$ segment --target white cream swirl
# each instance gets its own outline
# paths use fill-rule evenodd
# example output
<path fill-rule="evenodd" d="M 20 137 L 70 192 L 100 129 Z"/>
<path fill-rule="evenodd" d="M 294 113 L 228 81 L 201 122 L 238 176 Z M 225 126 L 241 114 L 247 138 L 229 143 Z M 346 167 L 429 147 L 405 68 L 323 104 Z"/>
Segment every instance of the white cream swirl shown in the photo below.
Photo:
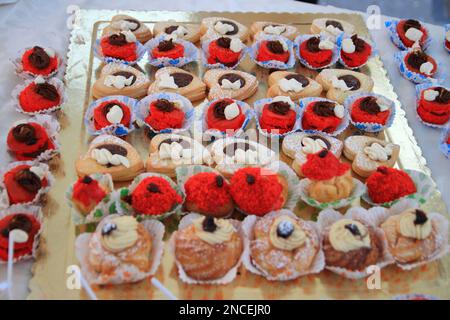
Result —
<path fill-rule="evenodd" d="M 367 228 L 361 223 L 357 221 L 349 219 L 342 219 L 335 222 L 331 227 L 329 233 L 329 240 L 332 246 L 335 250 L 343 252 L 347 252 L 358 249 L 363 248 L 371 248 L 370 236 Z"/>
<path fill-rule="evenodd" d="M 119 216 L 112 219 L 107 223 L 103 226 L 102 231 L 101 242 L 104 248 L 110 251 L 115 252 L 119 252 L 124 250 L 132 246 L 137 242 L 138 238 L 138 234 L 137 230 L 138 226 L 138 223 L 134 217 L 130 216 Z"/>
<path fill-rule="evenodd" d="M 195 229 L 195 233 L 198 238 L 212 245 L 219 244 L 229 241 L 232 237 L 236 230 L 229 220 L 225 219 L 218 219 L 214 218 L 214 223 L 216 227 L 214 231 L 210 232 L 204 230 L 203 223 L 206 218 L 202 217 L 197 219 L 193 223 Z"/>
<path fill-rule="evenodd" d="M 392 154 L 393 150 L 393 144 L 388 144 L 384 147 L 378 143 L 374 143 L 369 146 L 364 147 L 364 152 L 371 160 L 376 161 L 387 161 Z"/>
<path fill-rule="evenodd" d="M 101 149 L 93 149 L 91 152 L 91 156 L 98 164 L 103 165 L 110 165 L 117 166 L 122 165 L 128 168 L 130 167 L 130 163 L 128 159 L 128 158 L 118 154 L 112 154 L 109 150 L 104 148 L 99 148 Z"/>
<path fill-rule="evenodd" d="M 432 230 L 432 225 L 425 212 L 419 210 L 413 209 L 409 209 L 401 214 L 401 217 L 399 223 L 399 230 L 401 235 L 405 237 L 421 240 L 425 239 L 431 234 Z"/>

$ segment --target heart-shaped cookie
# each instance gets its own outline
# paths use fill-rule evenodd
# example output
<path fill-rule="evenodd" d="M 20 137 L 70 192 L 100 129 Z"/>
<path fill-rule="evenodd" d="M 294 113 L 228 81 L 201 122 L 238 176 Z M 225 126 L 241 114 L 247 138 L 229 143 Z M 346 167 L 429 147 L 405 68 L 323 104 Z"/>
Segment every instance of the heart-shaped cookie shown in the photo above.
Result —
<path fill-rule="evenodd" d="M 312 34 L 318 34 L 323 33 L 330 37 L 337 37 L 342 31 L 349 35 L 353 34 L 355 29 L 354 25 L 345 21 L 337 19 L 331 18 L 319 18 L 313 20 L 312 24 L 310 29 Z"/>
<path fill-rule="evenodd" d="M 203 19 L 200 26 L 200 32 L 202 36 L 201 38 L 202 40 L 213 39 L 224 36 L 229 37 L 236 37 L 240 38 L 243 42 L 247 41 L 249 33 L 247 27 L 240 23 L 234 20 L 228 18 L 220 17 L 209 17 Z"/>
<path fill-rule="evenodd" d="M 250 32 L 254 40 L 257 40 L 262 37 L 267 36 L 282 36 L 289 39 L 293 41 L 298 33 L 298 29 L 292 25 L 276 23 L 274 22 L 259 21 L 253 23 L 250 27 Z"/>
<path fill-rule="evenodd" d="M 143 44 L 150 40 L 153 36 L 151 31 L 145 24 L 131 16 L 127 15 L 120 14 L 115 16 L 111 19 L 111 23 L 103 30 L 102 36 L 106 36 L 122 31 L 132 31 L 135 36 L 137 40 Z"/>
<path fill-rule="evenodd" d="M 293 72 L 285 71 L 277 71 L 270 74 L 268 81 L 269 88 L 267 92 L 267 97 L 288 96 L 294 101 L 307 97 L 319 97 L 323 89 L 321 85 L 316 81 L 301 74 Z"/>
<path fill-rule="evenodd" d="M 199 41 L 201 36 L 200 31 L 200 26 L 195 24 L 186 24 L 180 23 L 173 21 L 167 21 L 163 22 L 157 22 L 154 26 L 153 31 L 156 37 L 163 34 L 170 35 L 175 35 L 179 39 L 183 39 L 190 42 L 195 43 Z"/>
<path fill-rule="evenodd" d="M 258 90 L 258 81 L 255 76 L 242 71 L 218 69 L 209 69 L 204 75 L 203 79 L 209 89 L 208 99 L 230 98 L 242 101 L 252 96 Z"/>

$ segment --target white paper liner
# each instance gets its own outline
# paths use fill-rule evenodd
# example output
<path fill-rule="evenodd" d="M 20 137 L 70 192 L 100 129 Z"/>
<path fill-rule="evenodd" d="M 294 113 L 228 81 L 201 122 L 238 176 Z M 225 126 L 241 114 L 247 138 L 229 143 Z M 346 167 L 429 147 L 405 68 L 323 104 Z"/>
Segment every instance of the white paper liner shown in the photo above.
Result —
<path fill-rule="evenodd" d="M 310 97 L 304 98 L 299 100 L 300 110 L 299 125 L 299 129 L 309 134 L 321 133 L 329 135 L 334 137 L 342 133 L 348 126 L 350 122 L 350 117 L 349 112 L 345 105 L 344 106 L 345 110 L 344 117 L 339 125 L 334 132 L 328 133 L 316 130 L 309 130 L 303 129 L 302 122 L 303 115 L 306 110 L 307 106 L 311 103 L 318 101 L 327 101 L 335 104 L 339 104 L 337 102 L 329 99 L 316 97 Z"/>
<path fill-rule="evenodd" d="M 368 194 L 368 190 L 364 195 L 363 193 L 362 199 L 367 203 L 374 206 L 380 206 L 388 208 L 392 206 L 396 203 L 405 198 L 409 199 L 413 199 L 417 200 L 420 204 L 424 204 L 428 199 L 433 192 L 435 188 L 434 184 L 431 178 L 427 175 L 425 173 L 413 170 L 405 169 L 404 171 L 410 176 L 416 186 L 417 192 L 389 202 L 383 203 L 375 203 L 371 200 Z"/>
<path fill-rule="evenodd" d="M 349 111 L 350 119 L 351 124 L 360 130 L 367 132 L 379 132 L 387 128 L 391 127 L 395 118 L 396 112 L 395 102 L 392 101 L 381 95 L 373 93 L 365 92 L 360 92 L 362 93 L 357 93 L 347 97 L 344 102 L 345 108 Z M 383 101 L 384 104 L 389 106 L 390 114 L 387 120 L 385 125 L 379 124 L 380 123 L 358 122 L 354 121 L 351 116 L 354 102 L 359 99 L 365 97 L 369 97 L 367 96 L 371 96 L 375 97 L 379 100 Z"/>
<path fill-rule="evenodd" d="M 363 64 L 353 67 L 348 66 L 345 62 L 345 61 L 342 57 L 341 52 L 342 54 L 342 43 L 344 39 L 351 38 L 351 35 L 348 35 L 342 32 L 337 38 L 336 40 L 336 44 L 338 48 L 338 59 L 341 64 L 346 68 L 348 69 L 355 70 L 359 69 L 366 65 L 369 60 L 374 57 L 378 54 L 375 48 L 375 44 L 367 38 L 358 36 L 361 39 L 371 46 L 372 51 L 365 62 Z"/>
<path fill-rule="evenodd" d="M 440 125 L 427 122 L 421 118 L 417 111 L 418 110 L 422 92 L 427 89 L 434 87 L 441 86 L 449 90 L 449 88 L 444 86 L 442 80 L 438 80 L 434 81 L 429 81 L 416 85 L 415 89 L 416 95 L 416 116 L 419 121 L 425 125 L 434 128 L 445 128 L 446 124 Z"/>
<path fill-rule="evenodd" d="M 28 205 L 39 204 L 41 197 L 47 193 L 48 193 L 54 182 L 54 178 L 49 169 L 48 165 L 44 163 L 35 161 L 15 161 L 17 162 L 12 162 L 3 167 L 0 171 L 0 209 L 4 209 L 10 206 L 9 198 L 6 187 L 4 181 L 4 177 L 6 173 L 18 166 L 23 165 L 33 166 L 38 167 L 44 171 L 44 176 L 47 181 L 47 186 L 40 189 L 36 194 L 33 200 L 25 203 L 20 203 L 20 205 Z"/>
<path fill-rule="evenodd" d="M 444 74 L 445 67 L 441 64 L 437 62 L 437 70 L 435 74 L 430 76 L 425 76 L 419 73 L 409 70 L 405 62 L 405 56 L 411 52 L 409 51 L 401 51 L 394 54 L 394 59 L 399 68 L 400 73 L 407 79 L 417 84 L 423 83 L 429 81 L 440 81 L 441 79 L 445 79 L 445 72 Z"/>
<path fill-rule="evenodd" d="M 296 113 L 296 117 L 294 125 L 292 129 L 292 130 L 282 134 L 270 133 L 266 130 L 261 128 L 259 119 L 261 118 L 264 106 L 272 102 L 274 98 L 266 98 L 255 101 L 253 105 L 253 109 L 255 117 L 256 123 L 258 129 L 261 134 L 267 137 L 282 137 L 294 132 L 300 129 L 299 119 L 300 117 L 300 107 L 295 102 L 294 105 L 295 105 L 293 109 Z"/>
<path fill-rule="evenodd" d="M 318 201 L 310 197 L 307 192 L 308 188 L 311 183 L 310 179 L 305 178 L 300 181 L 300 187 L 299 189 L 301 198 L 307 205 L 324 210 L 322 209 L 332 208 L 336 209 L 345 207 L 350 206 L 353 202 L 361 197 L 366 191 L 366 186 L 362 182 L 357 179 L 353 178 L 354 188 L 350 197 L 343 199 L 337 200 L 332 202 L 324 203 Z"/>
<path fill-rule="evenodd" d="M 302 272 L 298 272 L 289 277 L 273 277 L 265 271 L 254 264 L 251 255 L 250 244 L 253 239 L 253 229 L 257 221 L 262 218 L 255 216 L 247 216 L 243 221 L 241 226 L 247 240 L 242 262 L 246 269 L 252 273 L 263 276 L 270 281 L 289 281 L 305 275 L 321 273 L 325 266 L 325 258 L 322 250 L 320 232 L 315 222 L 309 221 L 304 221 L 308 226 L 315 230 L 318 238 L 320 242 L 320 246 L 315 258 L 308 270 Z M 299 219 L 295 214 L 288 210 L 280 210 L 271 212 L 264 216 L 264 218 L 268 218 L 282 216 L 288 216 L 295 219 Z"/>
<path fill-rule="evenodd" d="M 137 41 L 135 42 L 136 46 L 136 51 L 137 59 L 135 60 L 129 61 L 117 58 L 106 56 L 103 55 L 100 43 L 102 39 L 97 39 L 94 44 L 93 47 L 93 51 L 95 56 L 101 60 L 106 63 L 120 63 L 128 65 L 133 65 L 137 63 L 138 61 L 142 59 L 146 52 L 146 47 L 139 42 Z"/>
<path fill-rule="evenodd" d="M 242 261 L 244 253 L 244 249 L 247 245 L 247 240 L 241 227 L 241 222 L 237 220 L 229 219 L 230 223 L 234 226 L 242 240 L 243 244 L 243 251 L 241 256 L 239 260 L 236 265 L 232 268 L 222 277 L 218 279 L 210 280 L 197 280 L 190 277 L 186 274 L 181 264 L 175 259 L 175 263 L 177 267 L 180 280 L 185 283 L 190 284 L 211 284 L 222 285 L 230 283 L 234 280 L 237 274 L 237 271 Z M 191 225 L 194 221 L 203 216 L 196 213 L 190 213 L 182 218 L 177 229 L 181 230 Z M 175 231 L 171 236 L 169 242 L 169 248 L 175 258 L 175 238 L 178 231 Z"/>
<path fill-rule="evenodd" d="M 444 47 L 447 52 L 450 53 L 450 47 L 449 49 L 446 45 L 446 41 L 447 42 L 445 37 L 444 35 Z M 446 24 L 445 27 L 445 35 L 447 34 L 447 33 L 450 29 L 450 24 Z"/>
<path fill-rule="evenodd" d="M 195 112 L 194 108 L 192 104 L 188 99 L 181 95 L 176 93 L 166 92 L 162 92 L 149 95 L 145 97 L 138 102 L 135 107 L 135 113 L 137 118 L 146 126 L 152 131 L 156 133 L 179 133 L 187 131 L 191 126 L 195 118 Z M 150 105 L 154 100 L 165 99 L 171 101 L 181 101 L 181 110 L 185 113 L 185 117 L 184 122 L 181 128 L 167 128 L 159 131 L 155 129 L 144 120 L 149 115 L 150 111 Z"/>
<path fill-rule="evenodd" d="M 177 39 L 176 42 L 182 44 L 184 47 L 184 56 L 176 59 L 166 58 L 154 58 L 152 55 L 152 50 L 159 45 L 160 42 L 165 39 L 166 35 L 161 35 L 161 36 L 154 38 L 150 40 L 144 45 L 148 52 L 149 64 L 153 66 L 158 68 L 171 66 L 174 67 L 180 67 L 185 65 L 198 59 L 198 50 L 196 46 L 187 40 Z"/>
<path fill-rule="evenodd" d="M 385 22 L 385 25 L 390 36 L 392 42 L 401 50 L 408 50 L 411 48 L 406 47 L 401 40 L 398 35 L 397 30 L 397 26 L 399 22 L 398 20 L 389 20 Z M 421 24 L 424 29 L 426 30 L 428 35 L 427 38 L 422 46 L 423 50 L 427 49 L 431 43 L 431 39 L 429 30 L 427 28 L 424 24 Z"/>
<path fill-rule="evenodd" d="M 216 40 L 221 37 L 217 37 L 215 38 L 206 40 L 202 42 L 201 51 L 201 58 L 202 62 L 205 67 L 210 69 L 217 68 L 230 70 L 234 69 L 240 64 L 247 54 L 249 50 L 249 48 L 245 46 L 242 50 L 240 57 L 236 63 L 236 64 L 230 67 L 227 66 L 221 63 L 209 64 L 208 61 L 209 55 L 209 51 L 208 49 L 211 42 Z"/>
<path fill-rule="evenodd" d="M 307 62 L 300 54 L 300 48 L 303 42 L 306 41 L 312 37 L 316 37 L 320 36 L 321 39 L 324 39 L 324 36 L 320 35 L 304 34 L 305 35 L 300 35 L 294 40 L 295 44 L 295 52 L 297 56 L 297 57 L 302 64 L 309 69 L 314 70 L 320 70 L 324 69 L 329 68 L 337 62 L 339 57 L 338 47 L 336 44 L 333 49 L 332 58 L 329 64 L 319 67 L 314 67 Z"/>
<path fill-rule="evenodd" d="M 12 59 L 11 60 L 15 67 L 15 71 L 18 76 L 24 79 L 32 79 L 38 76 L 39 76 L 39 74 L 35 74 L 31 72 L 23 70 L 22 59 L 23 54 L 30 49 L 32 49 L 32 47 L 28 47 L 19 51 L 16 56 Z M 44 78 L 50 78 L 56 75 L 57 75 L 61 68 L 62 63 L 63 61 L 60 55 L 55 51 L 55 53 L 58 59 L 58 63 L 57 67 L 54 71 L 47 75 L 40 75 Z M 53 50 L 55 49 L 51 48 L 49 48 Z"/>
<path fill-rule="evenodd" d="M 36 218 L 36 219 L 40 224 L 40 228 L 34 237 L 32 251 L 30 254 L 24 255 L 17 258 L 13 258 L 13 263 L 15 263 L 32 258 L 36 258 L 40 242 L 40 235 L 42 230 L 43 218 L 42 208 L 40 206 L 30 205 L 16 204 L 18 205 L 13 205 L 7 208 L 0 211 L 0 221 L 7 216 L 19 213 L 24 214 L 28 214 Z M 0 259 L 0 264 L 5 264 L 8 262 Z"/>
<path fill-rule="evenodd" d="M 92 233 L 84 233 L 78 236 L 75 241 L 75 250 L 76 256 L 80 264 L 83 276 L 84 276 L 88 283 L 95 285 L 117 284 L 137 282 L 155 274 L 160 264 L 162 257 L 164 248 L 163 235 L 164 237 L 165 228 L 163 224 L 156 220 L 147 220 L 142 222 L 152 239 L 151 258 L 151 266 L 148 272 L 142 272 L 135 266 L 131 264 L 127 264 L 123 263 L 117 267 L 115 272 L 109 276 L 105 275 L 104 277 L 98 274 L 90 268 L 88 259 L 89 255 L 89 242 L 92 236 Z M 104 224 L 112 218 L 116 217 L 118 215 L 111 215 L 104 218 L 97 227 L 95 232 L 99 232 Z"/>
<path fill-rule="evenodd" d="M 13 102 L 15 106 L 15 108 L 18 112 L 32 116 L 38 114 L 49 114 L 58 110 L 67 102 L 67 96 L 65 93 L 64 83 L 57 78 L 51 78 L 46 80 L 46 82 L 53 85 L 57 90 L 60 96 L 60 103 L 57 105 L 50 108 L 32 112 L 25 111 L 22 107 L 19 100 L 19 96 L 22 91 L 35 80 L 33 79 L 24 80 L 25 82 L 16 86 L 13 90 L 12 93 Z"/>
<path fill-rule="evenodd" d="M 76 181 L 70 185 L 65 195 L 69 205 L 72 209 L 72 219 L 75 225 L 78 225 L 90 223 L 94 223 L 100 221 L 103 217 L 109 213 L 108 207 L 111 199 L 111 194 L 107 194 L 90 212 L 86 215 L 78 211 L 72 200 L 73 190 Z M 91 178 L 99 182 L 99 184 L 106 186 L 112 191 L 114 190 L 114 187 L 111 175 L 107 174 L 95 173 L 88 176 Z"/>
<path fill-rule="evenodd" d="M 450 125 L 449 123 L 442 131 L 439 147 L 442 152 L 446 157 L 446 158 L 450 159 L 450 144 L 447 143 L 448 136 L 449 138 L 450 136 Z"/>
<path fill-rule="evenodd" d="M 136 119 L 135 113 L 136 107 L 138 100 L 126 96 L 116 95 L 102 97 L 92 102 L 88 107 L 85 114 L 84 119 L 84 123 L 86 127 L 88 134 L 93 136 L 98 135 L 106 134 L 118 136 L 123 136 L 127 135 L 135 129 L 133 124 Z M 93 117 L 95 109 L 103 103 L 111 100 L 116 100 L 125 105 L 129 108 L 131 117 L 130 118 L 130 122 L 128 126 L 121 124 L 112 124 L 101 129 L 97 130 L 94 125 Z"/>
<path fill-rule="evenodd" d="M 258 65 L 264 68 L 269 69 L 278 69 L 283 70 L 293 68 L 295 64 L 294 43 L 290 40 L 282 36 L 272 36 L 266 35 L 257 40 L 253 45 L 249 48 L 248 53 L 251 59 Z M 273 60 L 265 61 L 259 61 L 256 59 L 258 55 L 260 45 L 262 41 L 271 41 L 273 40 L 280 40 L 284 41 L 288 45 L 289 57 L 288 62 L 284 63 L 280 61 Z"/>
<path fill-rule="evenodd" d="M 379 221 L 383 219 L 386 209 L 379 207 L 374 207 L 368 210 L 360 207 L 352 207 L 344 215 L 332 209 L 327 209 L 320 212 L 318 218 L 317 224 L 321 232 L 324 237 L 326 228 L 331 226 L 335 222 L 342 219 L 350 219 L 359 221 L 367 226 L 373 227 L 376 236 L 380 238 L 382 243 L 382 253 L 383 255 L 376 265 L 381 269 L 386 266 L 394 263 L 394 260 L 388 249 L 387 241 L 384 233 L 382 229 L 378 227 Z M 361 279 L 367 277 L 368 275 L 365 270 L 363 271 L 353 271 L 338 267 L 326 266 L 325 268 L 330 271 L 346 278 L 353 279 Z"/>

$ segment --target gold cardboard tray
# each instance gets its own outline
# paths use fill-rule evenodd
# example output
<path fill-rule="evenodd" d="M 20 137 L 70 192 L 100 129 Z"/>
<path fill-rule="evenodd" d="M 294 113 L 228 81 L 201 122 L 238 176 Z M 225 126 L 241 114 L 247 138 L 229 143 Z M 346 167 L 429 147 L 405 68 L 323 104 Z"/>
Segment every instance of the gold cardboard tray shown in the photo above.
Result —
<path fill-rule="evenodd" d="M 67 268 L 77 263 L 74 252 L 74 242 L 77 231 L 72 222 L 70 209 L 65 200 L 64 194 L 67 188 L 76 178 L 74 160 L 87 150 L 89 139 L 82 121 L 84 111 L 92 100 L 90 89 L 99 71 L 100 61 L 93 56 L 92 46 L 96 39 L 100 37 L 101 31 L 118 11 L 102 10 L 81 10 L 76 14 L 67 57 L 67 67 L 65 79 L 68 97 L 68 101 L 59 117 L 62 127 L 60 138 L 62 145 L 60 162 L 55 168 L 56 182 L 50 193 L 46 207 L 40 254 L 33 268 L 33 277 L 29 285 L 31 299 L 87 299 L 86 294 L 81 290 L 67 288 L 68 277 Z M 450 298 L 449 280 L 450 256 L 409 272 L 402 271 L 393 265 L 381 271 L 382 288 L 378 290 L 367 290 L 366 280 L 348 280 L 324 270 L 318 275 L 302 277 L 296 280 L 287 282 L 270 282 L 259 276 L 251 274 L 242 267 L 235 281 L 227 285 L 186 285 L 179 280 L 173 258 L 166 243 L 166 251 L 156 277 L 180 299 L 388 299 L 398 294 L 415 293 L 432 294 L 444 298 Z M 387 139 L 402 146 L 398 165 L 403 168 L 415 169 L 430 174 L 418 145 L 380 59 L 376 57 L 361 71 L 372 76 L 375 82 L 374 91 L 396 101 L 397 115 L 393 126 L 384 133 Z M 152 27 L 154 22 L 172 20 L 187 23 L 199 23 L 203 17 L 222 16 L 238 20 L 248 26 L 255 21 L 270 21 L 295 24 L 302 33 L 308 33 L 312 19 L 325 16 L 321 14 L 266 13 L 182 12 L 150 11 L 145 12 L 129 11 L 119 11 L 133 16 Z M 164 295 L 146 280 L 135 284 L 98 287 L 93 288 L 100 299 L 165 299 Z M 249 100 L 250 104 L 255 100 L 263 97 L 266 91 L 265 80 L 269 71 L 254 66 L 247 58 L 239 68 L 253 73 L 263 80 L 257 94 Z M 330 14 L 326 16 L 345 20 L 355 25 L 359 36 L 371 37 L 361 16 L 357 14 Z M 132 133 L 129 139 L 145 159 L 149 140 L 141 129 Z M 425 209 L 446 213 L 445 205 L 437 190 L 426 204 Z M 300 205 L 295 212 L 306 219 L 318 211 Z M 201 76 L 204 70 L 199 63 L 192 63 L 185 67 Z M 151 76 L 153 71 L 144 59 L 138 65 Z M 76 40 L 80 33 L 84 37 L 85 45 Z"/>

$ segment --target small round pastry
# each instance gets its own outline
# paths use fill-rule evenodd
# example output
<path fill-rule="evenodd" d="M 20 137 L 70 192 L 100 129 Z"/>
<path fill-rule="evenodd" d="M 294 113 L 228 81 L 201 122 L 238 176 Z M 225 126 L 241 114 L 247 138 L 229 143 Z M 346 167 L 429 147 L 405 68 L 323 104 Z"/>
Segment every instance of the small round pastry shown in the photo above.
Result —
<path fill-rule="evenodd" d="M 350 107 L 351 111 L 350 115 L 353 122 L 366 123 L 375 123 L 383 125 L 387 125 L 386 124 L 392 112 L 389 105 L 385 104 L 381 100 L 374 96 L 368 96 L 362 97 L 354 101 Z"/>
<path fill-rule="evenodd" d="M 250 27 L 250 31 L 254 40 L 261 39 L 268 36 L 282 36 L 292 41 L 294 40 L 297 33 L 298 33 L 298 29 L 294 26 L 286 24 L 275 23 L 273 22 L 259 21 L 253 23 Z"/>
<path fill-rule="evenodd" d="M 178 39 L 182 39 L 190 42 L 195 43 L 199 41 L 201 36 L 200 31 L 200 27 L 195 24 L 185 24 L 173 21 L 166 21 L 162 22 L 156 22 L 153 28 L 155 36 L 168 35 L 176 36 Z"/>
<path fill-rule="evenodd" d="M 239 60 L 244 52 L 245 46 L 239 38 L 221 37 L 210 42 L 207 48 L 207 64 L 213 65 L 219 63 L 225 66 L 230 68 L 234 68 L 237 64 Z"/>
<path fill-rule="evenodd" d="M 135 35 L 130 31 L 122 31 L 103 37 L 100 41 L 100 49 L 103 56 L 122 60 L 130 62 L 132 61 L 136 61 L 138 57 L 137 50 L 138 49 Z"/>
<path fill-rule="evenodd" d="M 222 98 L 224 99 L 213 100 L 209 105 L 206 112 L 206 124 L 208 129 L 214 129 L 223 132 L 231 131 L 235 131 L 241 128 L 245 120 L 245 115 L 241 107 L 237 102 L 237 100 L 226 98 Z"/>
<path fill-rule="evenodd" d="M 52 75 L 57 72 L 61 61 L 60 59 L 54 50 L 50 48 L 43 48 L 38 46 L 34 46 L 34 47 L 26 50 L 23 54 L 21 58 L 21 62 L 23 71 L 30 74 L 34 76 L 39 76 L 48 77 Z"/>
<path fill-rule="evenodd" d="M 149 113 L 145 120 L 146 123 L 156 130 L 159 131 L 166 129 L 177 129 L 182 127 L 185 121 L 185 114 L 179 105 L 179 102 L 175 101 L 170 101 L 166 99 L 158 99 L 151 102 L 149 106 Z"/>
<path fill-rule="evenodd" d="M 270 74 L 268 80 L 268 86 L 267 97 L 286 96 L 290 97 L 292 101 L 295 101 L 307 97 L 319 97 L 322 92 L 322 87 L 319 83 L 314 80 L 303 75 L 298 73 L 286 71 L 275 71 Z"/>
<path fill-rule="evenodd" d="M 319 18 L 313 20 L 310 30 L 312 34 L 323 34 L 328 37 L 335 38 L 343 32 L 349 35 L 353 34 L 355 30 L 355 26 L 348 22 L 343 20 L 331 18 Z"/>
<path fill-rule="evenodd" d="M 327 100 L 317 100 L 309 103 L 303 113 L 302 120 L 302 130 L 311 130 L 320 131 L 331 134 L 335 132 L 344 119 L 346 110 L 343 106 L 337 103 Z"/>
<path fill-rule="evenodd" d="M 248 28 L 244 25 L 235 20 L 230 19 L 221 17 L 210 17 L 202 19 L 200 27 L 200 32 L 202 36 L 201 40 L 213 39 L 224 36 L 238 38 L 245 43 L 247 41 L 249 33 Z"/>
<path fill-rule="evenodd" d="M 77 210 L 83 215 L 87 215 L 104 199 L 106 195 L 112 191 L 108 185 L 100 183 L 99 181 L 92 178 L 88 175 L 83 176 L 78 179 L 73 186 L 73 191 L 71 197 L 72 202 Z"/>
<path fill-rule="evenodd" d="M 281 38 L 273 40 L 263 40 L 260 42 L 259 49 L 257 54 L 256 59 L 261 62 L 268 61 L 279 61 L 283 63 L 289 62 L 290 55 L 289 48 L 286 42 Z"/>
<path fill-rule="evenodd" d="M 229 98 L 242 101 L 254 95 L 258 89 L 258 85 L 259 83 L 256 77 L 252 74 L 236 70 L 215 69 L 211 69 L 205 72 L 203 79 L 209 90 L 208 95 L 208 99 L 211 100 L 222 98 Z"/>
<path fill-rule="evenodd" d="M 375 203 L 384 203 L 396 200 L 405 196 L 415 193 L 417 190 L 413 180 L 411 178 L 406 172 L 398 169 L 385 167 L 382 166 L 377 168 L 376 172 L 371 174 L 366 181 L 369 197 Z"/>
<path fill-rule="evenodd" d="M 396 30 L 399 37 L 401 41 L 406 48 L 411 48 L 417 41 L 422 48 L 428 38 L 428 31 L 418 20 L 408 19 L 398 21 Z"/>
<path fill-rule="evenodd" d="M 433 77 L 436 73 L 438 69 L 437 64 L 434 58 L 427 54 L 423 51 L 419 49 L 414 49 L 407 53 L 404 59 L 405 65 L 408 70 L 426 77 Z"/>
<path fill-rule="evenodd" d="M 230 180 L 230 193 L 237 207 L 245 213 L 260 216 L 264 215 L 271 211 L 275 211 L 281 209 L 286 203 L 288 195 L 288 183 L 285 177 L 281 175 L 264 168 L 254 167 L 248 167 L 237 170 Z"/>
<path fill-rule="evenodd" d="M 364 65 L 368 60 L 372 53 L 372 46 L 367 42 L 356 34 L 355 34 L 349 38 L 342 39 L 342 44 L 340 50 L 340 58 L 343 63 L 348 67 L 353 68 L 358 68 Z"/>
<path fill-rule="evenodd" d="M 321 39 L 321 36 L 312 36 L 307 39 L 301 42 L 299 48 L 299 56 L 310 66 L 316 69 L 323 68 L 331 64 L 333 60 L 333 51 L 335 46 L 334 43 L 327 39 Z"/>
<path fill-rule="evenodd" d="M 323 237 L 323 248 L 327 267 L 334 267 L 343 268 L 352 271 L 363 271 L 369 266 L 377 264 L 383 254 L 383 246 L 382 241 L 377 235 L 373 227 L 367 226 L 356 220 L 346 219 L 340 219 L 324 230 Z"/>
<path fill-rule="evenodd" d="M 218 219 L 211 217 L 200 217 L 195 220 L 190 225 L 175 232 L 174 237 L 174 248 L 176 261 L 188 277 L 198 281 L 210 281 L 219 279 L 223 277 L 234 267 L 239 263 L 243 250 L 243 242 L 236 229 L 230 221 L 225 219 Z"/>
<path fill-rule="evenodd" d="M 103 102 L 96 107 L 93 111 L 93 119 L 92 119 L 95 130 L 100 130 L 109 126 L 121 124 L 126 127 L 130 127 L 131 117 L 132 112 L 129 106 L 122 102 L 116 99 L 112 99 Z"/>
<path fill-rule="evenodd" d="M 112 17 L 111 22 L 103 31 L 103 35 L 108 35 L 120 32 L 121 31 L 130 31 L 134 34 L 136 38 L 140 43 L 144 44 L 152 38 L 152 32 L 145 24 L 138 20 L 133 17 L 127 15 L 119 14 Z"/>
<path fill-rule="evenodd" d="M 293 130 L 296 122 L 297 115 L 294 109 L 295 105 L 289 97 L 279 96 L 272 99 L 272 101 L 264 105 L 259 122 L 260 128 L 270 133 L 284 134 Z"/>
<path fill-rule="evenodd" d="M 418 103 L 417 112 L 420 117 L 424 122 L 435 125 L 443 125 L 450 120 L 450 93 L 448 89 L 440 86 L 431 87 L 424 90 L 420 93 L 420 97 Z"/>
<path fill-rule="evenodd" d="M 61 95 L 59 91 L 60 85 L 59 87 L 60 81 L 56 79 L 49 80 L 45 80 L 42 76 L 38 76 L 31 82 L 19 93 L 18 98 L 19 103 L 20 107 L 23 111 L 27 113 L 31 113 L 42 112 L 56 107 L 60 105 L 62 101 Z"/>
<path fill-rule="evenodd" d="M 433 221 L 424 211 L 417 209 L 409 209 L 399 214 L 391 216 L 380 225 L 386 235 L 389 250 L 394 257 L 396 261 L 402 264 L 408 264 L 423 261 L 432 255 L 437 250 L 437 228 L 436 221 Z"/>
<path fill-rule="evenodd" d="M 163 58 L 176 59 L 184 56 L 184 54 L 185 50 L 183 44 L 179 43 L 175 40 L 172 38 L 170 38 L 166 40 L 162 39 L 157 46 L 153 48 L 152 53 L 151 53 L 153 58 Z"/>

